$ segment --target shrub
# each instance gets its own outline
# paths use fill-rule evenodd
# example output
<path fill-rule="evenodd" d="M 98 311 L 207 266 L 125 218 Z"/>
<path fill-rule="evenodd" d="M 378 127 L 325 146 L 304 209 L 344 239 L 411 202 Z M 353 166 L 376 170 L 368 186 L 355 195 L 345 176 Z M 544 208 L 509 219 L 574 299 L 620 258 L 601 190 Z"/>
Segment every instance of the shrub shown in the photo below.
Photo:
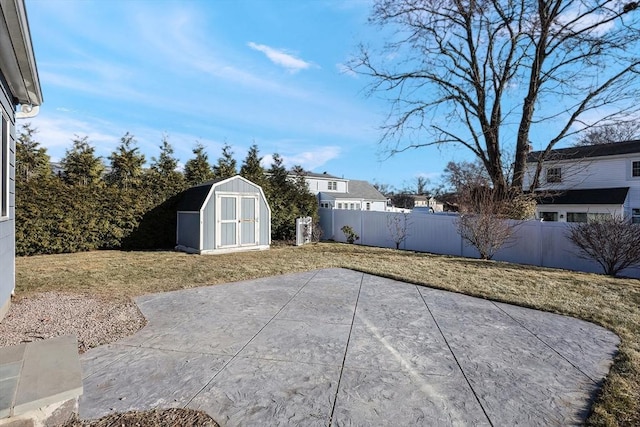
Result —
<path fill-rule="evenodd" d="M 360 238 L 355 232 L 352 228 L 351 226 L 346 225 L 341 228 L 341 230 L 344 234 L 346 239 L 349 244 L 353 244 Z"/>
<path fill-rule="evenodd" d="M 599 264 L 607 275 L 616 276 L 620 271 L 633 266 L 640 266 L 640 224 L 634 224 L 627 219 L 619 216 L 611 217 L 585 223 L 575 223 L 568 232 L 568 238 L 578 249 L 578 254 L 581 258 L 594 260 Z"/>

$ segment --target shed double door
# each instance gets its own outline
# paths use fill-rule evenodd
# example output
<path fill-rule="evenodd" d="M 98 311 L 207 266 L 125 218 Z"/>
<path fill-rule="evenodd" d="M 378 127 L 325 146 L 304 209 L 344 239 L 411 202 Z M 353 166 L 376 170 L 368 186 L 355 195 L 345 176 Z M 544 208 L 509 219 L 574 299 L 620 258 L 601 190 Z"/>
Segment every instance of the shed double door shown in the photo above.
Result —
<path fill-rule="evenodd" d="M 217 247 L 233 247 L 257 245 L 258 228 L 258 197 L 250 195 L 218 195 L 217 198 L 218 213 Z"/>

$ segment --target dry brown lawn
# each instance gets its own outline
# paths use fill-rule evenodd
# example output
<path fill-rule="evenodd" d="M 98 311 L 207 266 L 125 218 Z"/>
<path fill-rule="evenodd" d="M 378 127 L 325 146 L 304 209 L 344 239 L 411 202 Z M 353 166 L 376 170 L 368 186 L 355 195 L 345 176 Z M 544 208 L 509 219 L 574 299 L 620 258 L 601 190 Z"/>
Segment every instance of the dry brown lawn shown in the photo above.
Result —
<path fill-rule="evenodd" d="M 125 300 L 139 295 L 331 267 L 343 267 L 414 283 L 573 316 L 602 325 L 616 333 L 621 339 L 619 353 L 588 420 L 589 425 L 640 425 L 640 281 L 632 279 L 614 279 L 606 276 L 485 261 L 333 243 L 320 243 L 297 248 L 288 246 L 276 247 L 268 251 L 208 256 L 201 256 L 170 252 L 135 252 L 99 251 L 84 253 L 17 258 L 17 295 L 46 291 L 60 291 L 84 293 L 113 300 Z"/>

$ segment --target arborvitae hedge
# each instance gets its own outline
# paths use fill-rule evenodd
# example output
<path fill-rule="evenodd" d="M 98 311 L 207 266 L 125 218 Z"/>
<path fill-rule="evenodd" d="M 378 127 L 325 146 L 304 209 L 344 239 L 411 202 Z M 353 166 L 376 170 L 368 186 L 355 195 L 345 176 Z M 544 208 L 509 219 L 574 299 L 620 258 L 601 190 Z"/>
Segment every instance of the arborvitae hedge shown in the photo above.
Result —
<path fill-rule="evenodd" d="M 65 253 L 99 249 L 123 248 L 130 249 L 169 248 L 175 244 L 175 196 L 171 205 L 145 189 L 124 189 L 106 186 L 101 183 L 84 186 L 66 184 L 58 179 L 34 180 L 16 183 L 16 254 L 20 256 L 42 254 Z"/>
<path fill-rule="evenodd" d="M 27 182 L 20 181 L 16 182 L 16 252 L 18 256 L 75 252 L 99 249 L 123 249 L 128 250 L 169 249 L 175 246 L 176 208 L 181 196 L 180 187 L 171 188 L 167 186 L 147 185 L 140 188 L 122 188 L 106 185 L 102 181 L 86 185 L 69 185 L 57 177 L 32 179 Z M 277 187 L 270 183 L 266 185 L 266 195 L 272 211 L 272 238 L 276 240 L 293 240 L 295 236 L 295 218 L 302 216 L 317 216 L 317 202 L 314 196 L 308 192 L 305 185 L 286 180 Z"/>

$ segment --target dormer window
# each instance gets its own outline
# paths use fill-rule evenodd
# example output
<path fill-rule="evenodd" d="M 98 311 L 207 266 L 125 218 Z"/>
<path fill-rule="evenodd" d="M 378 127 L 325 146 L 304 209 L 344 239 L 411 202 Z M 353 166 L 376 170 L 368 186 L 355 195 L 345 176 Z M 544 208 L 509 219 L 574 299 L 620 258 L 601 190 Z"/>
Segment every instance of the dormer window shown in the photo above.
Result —
<path fill-rule="evenodd" d="M 546 182 L 549 183 L 559 183 L 562 181 L 561 168 L 557 167 L 553 167 L 555 168 L 547 168 L 546 173 Z"/>
<path fill-rule="evenodd" d="M 328 190 L 337 190 L 337 182 L 335 181 L 329 181 L 328 184 Z"/>

